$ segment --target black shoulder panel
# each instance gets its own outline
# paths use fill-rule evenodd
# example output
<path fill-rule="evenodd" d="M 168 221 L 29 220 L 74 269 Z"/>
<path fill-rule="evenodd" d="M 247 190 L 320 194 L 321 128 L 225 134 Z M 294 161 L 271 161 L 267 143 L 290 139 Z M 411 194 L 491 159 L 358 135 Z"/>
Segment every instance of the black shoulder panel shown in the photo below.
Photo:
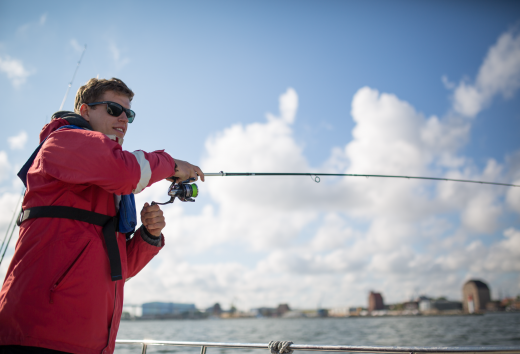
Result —
<path fill-rule="evenodd" d="M 93 130 L 92 126 L 81 116 L 73 112 L 67 111 L 59 111 L 55 113 L 54 113 L 51 119 L 61 118 L 67 120 L 69 124 L 79 126 L 77 127 Z"/>

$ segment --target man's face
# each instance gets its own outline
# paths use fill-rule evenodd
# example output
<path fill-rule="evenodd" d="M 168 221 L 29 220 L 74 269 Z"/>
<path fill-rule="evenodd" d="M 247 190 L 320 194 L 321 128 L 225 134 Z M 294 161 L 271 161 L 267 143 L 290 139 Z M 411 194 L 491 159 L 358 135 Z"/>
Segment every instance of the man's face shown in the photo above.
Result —
<path fill-rule="evenodd" d="M 126 133 L 128 126 L 128 119 L 125 112 L 122 112 L 119 117 L 115 117 L 108 114 L 106 108 L 106 103 L 94 106 L 87 106 L 85 105 L 81 107 L 81 116 L 87 120 L 92 126 L 93 130 L 101 132 L 107 135 L 115 135 L 120 138 L 123 139 Z M 99 101 L 111 101 L 119 104 L 126 108 L 130 108 L 130 101 L 127 96 L 118 94 L 113 91 L 106 91 Z"/>

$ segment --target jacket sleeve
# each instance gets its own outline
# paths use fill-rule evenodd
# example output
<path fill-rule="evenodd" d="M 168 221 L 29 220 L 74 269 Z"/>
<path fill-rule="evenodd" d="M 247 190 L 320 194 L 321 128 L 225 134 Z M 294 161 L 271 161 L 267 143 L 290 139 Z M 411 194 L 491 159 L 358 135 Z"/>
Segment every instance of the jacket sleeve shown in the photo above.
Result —
<path fill-rule="evenodd" d="M 141 234 L 142 230 L 140 227 L 135 233 L 133 237 L 126 243 L 127 257 L 127 267 L 128 271 L 127 278 L 135 276 L 140 270 L 146 266 L 153 257 L 161 250 L 165 243 L 163 235 L 161 235 L 160 246 L 155 246 L 150 244 L 143 240 Z"/>
<path fill-rule="evenodd" d="M 149 153 L 140 150 L 133 152 L 124 151 L 119 144 L 109 138 L 105 134 L 93 131 L 73 129 L 62 129 L 51 134 L 44 144 L 34 165 L 40 166 L 46 174 L 66 183 L 79 184 L 90 184 L 97 185 L 109 192 L 121 195 L 123 194 L 138 193 L 151 184 L 174 175 L 175 171 L 175 163 L 172 157 L 162 150 Z"/>

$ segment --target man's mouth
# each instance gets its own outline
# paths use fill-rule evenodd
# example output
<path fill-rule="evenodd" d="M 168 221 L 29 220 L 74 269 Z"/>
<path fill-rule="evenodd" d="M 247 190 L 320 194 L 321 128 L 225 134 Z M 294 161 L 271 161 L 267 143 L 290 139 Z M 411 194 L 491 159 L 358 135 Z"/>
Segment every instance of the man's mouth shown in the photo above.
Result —
<path fill-rule="evenodd" d="M 124 134 L 124 129 L 122 128 L 113 128 L 116 130 Z"/>

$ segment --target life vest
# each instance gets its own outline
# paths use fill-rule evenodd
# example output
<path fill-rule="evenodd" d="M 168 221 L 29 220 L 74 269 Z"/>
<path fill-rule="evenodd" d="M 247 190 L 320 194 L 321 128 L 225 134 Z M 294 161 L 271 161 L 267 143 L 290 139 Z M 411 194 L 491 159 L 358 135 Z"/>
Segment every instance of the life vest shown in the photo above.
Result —
<path fill-rule="evenodd" d="M 42 206 L 30 208 L 26 210 L 22 209 L 17 221 L 19 227 L 25 220 L 44 217 L 63 218 L 76 220 L 100 226 L 102 226 L 102 228 L 110 264 L 112 281 L 122 280 L 122 275 L 120 255 L 116 235 L 117 231 L 125 234 L 128 240 L 134 232 L 137 222 L 134 194 L 122 195 L 119 205 L 119 210 L 115 217 L 93 212 L 87 210 L 65 206 Z M 58 112 L 53 115 L 53 118 L 62 116 L 70 124 L 58 128 L 56 131 L 64 128 L 93 130 L 90 124 L 81 116 L 70 112 Z M 27 174 L 39 151 L 47 139 L 46 137 L 37 148 L 19 171 L 18 176 L 27 188 Z"/>

